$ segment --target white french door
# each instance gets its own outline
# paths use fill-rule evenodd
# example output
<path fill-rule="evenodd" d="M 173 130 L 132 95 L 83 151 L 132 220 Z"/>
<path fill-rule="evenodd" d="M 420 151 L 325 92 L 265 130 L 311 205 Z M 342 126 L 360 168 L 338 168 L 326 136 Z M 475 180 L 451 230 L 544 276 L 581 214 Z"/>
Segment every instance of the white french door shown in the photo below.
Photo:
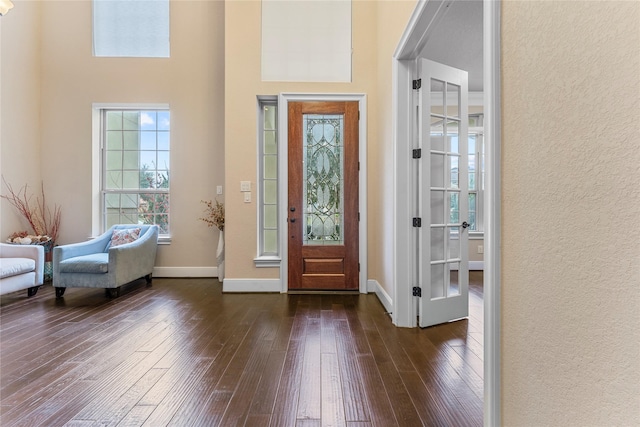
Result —
<path fill-rule="evenodd" d="M 420 291 L 418 314 L 420 328 L 447 322 L 468 316 L 468 155 L 467 151 L 468 137 L 468 79 L 467 72 L 421 58 L 418 64 L 420 82 L 418 116 L 418 143 L 422 153 L 417 168 L 417 208 L 419 221 L 416 238 L 418 246 L 417 269 L 416 273 Z"/>

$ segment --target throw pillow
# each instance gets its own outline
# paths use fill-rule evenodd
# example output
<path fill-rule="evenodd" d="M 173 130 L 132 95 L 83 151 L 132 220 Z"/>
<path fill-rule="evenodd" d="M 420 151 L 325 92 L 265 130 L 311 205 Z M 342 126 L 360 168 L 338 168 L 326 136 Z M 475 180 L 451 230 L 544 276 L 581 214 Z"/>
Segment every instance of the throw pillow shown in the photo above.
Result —
<path fill-rule="evenodd" d="M 112 232 L 112 235 L 110 245 L 112 247 L 118 246 L 123 244 L 130 243 L 138 239 L 140 234 L 141 228 L 133 228 L 129 229 L 117 229 Z"/>

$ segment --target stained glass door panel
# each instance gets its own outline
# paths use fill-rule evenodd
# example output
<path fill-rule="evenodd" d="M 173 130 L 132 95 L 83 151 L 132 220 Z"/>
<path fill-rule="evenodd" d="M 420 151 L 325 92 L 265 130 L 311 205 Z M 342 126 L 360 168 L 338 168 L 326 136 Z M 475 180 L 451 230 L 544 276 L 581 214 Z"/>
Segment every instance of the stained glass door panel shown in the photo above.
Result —
<path fill-rule="evenodd" d="M 288 193 L 289 205 L 288 229 L 289 233 L 289 289 L 358 289 L 358 221 L 357 217 L 358 201 L 358 102 L 290 102 L 289 107 L 289 151 Z"/>

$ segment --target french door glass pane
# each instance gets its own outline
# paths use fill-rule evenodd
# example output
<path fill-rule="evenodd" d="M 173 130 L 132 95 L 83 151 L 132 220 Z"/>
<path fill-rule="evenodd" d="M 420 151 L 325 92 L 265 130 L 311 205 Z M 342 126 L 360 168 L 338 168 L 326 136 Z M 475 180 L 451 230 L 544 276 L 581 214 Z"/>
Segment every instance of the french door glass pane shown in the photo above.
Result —
<path fill-rule="evenodd" d="M 303 223 L 303 245 L 311 245 L 344 244 L 344 229 L 343 225 L 344 213 L 344 170 L 343 139 L 344 119 L 343 115 L 329 115 L 303 114 L 303 121 Z"/>
<path fill-rule="evenodd" d="M 460 295 L 460 290 L 458 278 L 458 274 L 460 266 L 460 263 L 448 263 L 449 277 L 449 282 L 447 288 L 448 288 L 447 297 L 451 297 Z"/>
<path fill-rule="evenodd" d="M 455 85 L 447 82 L 447 115 L 451 117 L 460 117 L 460 86 Z"/>
<path fill-rule="evenodd" d="M 445 208 L 444 210 L 445 193 L 444 191 L 436 190 L 431 190 L 431 201 L 430 205 L 431 209 L 431 224 L 444 224 L 445 220 Z"/>
<path fill-rule="evenodd" d="M 431 264 L 431 299 L 442 298 L 446 296 L 445 289 L 445 264 Z"/>
<path fill-rule="evenodd" d="M 444 237 L 445 227 L 431 227 L 431 261 L 444 261 L 445 257 L 444 250 Z"/>
<path fill-rule="evenodd" d="M 445 86 L 445 82 L 435 79 L 431 79 L 430 86 L 431 84 L 431 114 L 435 114 L 444 115 L 444 104 Z"/>

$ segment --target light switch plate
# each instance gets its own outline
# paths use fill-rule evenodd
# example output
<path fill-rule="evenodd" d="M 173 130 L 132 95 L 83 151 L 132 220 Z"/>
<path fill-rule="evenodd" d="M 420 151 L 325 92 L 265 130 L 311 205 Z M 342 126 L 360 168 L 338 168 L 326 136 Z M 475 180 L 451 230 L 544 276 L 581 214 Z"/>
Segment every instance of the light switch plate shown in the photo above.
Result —
<path fill-rule="evenodd" d="M 240 186 L 241 187 L 240 191 L 242 192 L 246 192 L 251 191 L 251 181 L 241 181 Z"/>
<path fill-rule="evenodd" d="M 217 195 L 222 195 L 223 193 L 223 187 L 220 185 L 218 185 L 217 188 Z"/>
<path fill-rule="evenodd" d="M 243 193 L 244 195 L 244 202 L 246 203 L 250 203 L 251 201 L 251 192 L 248 191 Z"/>

